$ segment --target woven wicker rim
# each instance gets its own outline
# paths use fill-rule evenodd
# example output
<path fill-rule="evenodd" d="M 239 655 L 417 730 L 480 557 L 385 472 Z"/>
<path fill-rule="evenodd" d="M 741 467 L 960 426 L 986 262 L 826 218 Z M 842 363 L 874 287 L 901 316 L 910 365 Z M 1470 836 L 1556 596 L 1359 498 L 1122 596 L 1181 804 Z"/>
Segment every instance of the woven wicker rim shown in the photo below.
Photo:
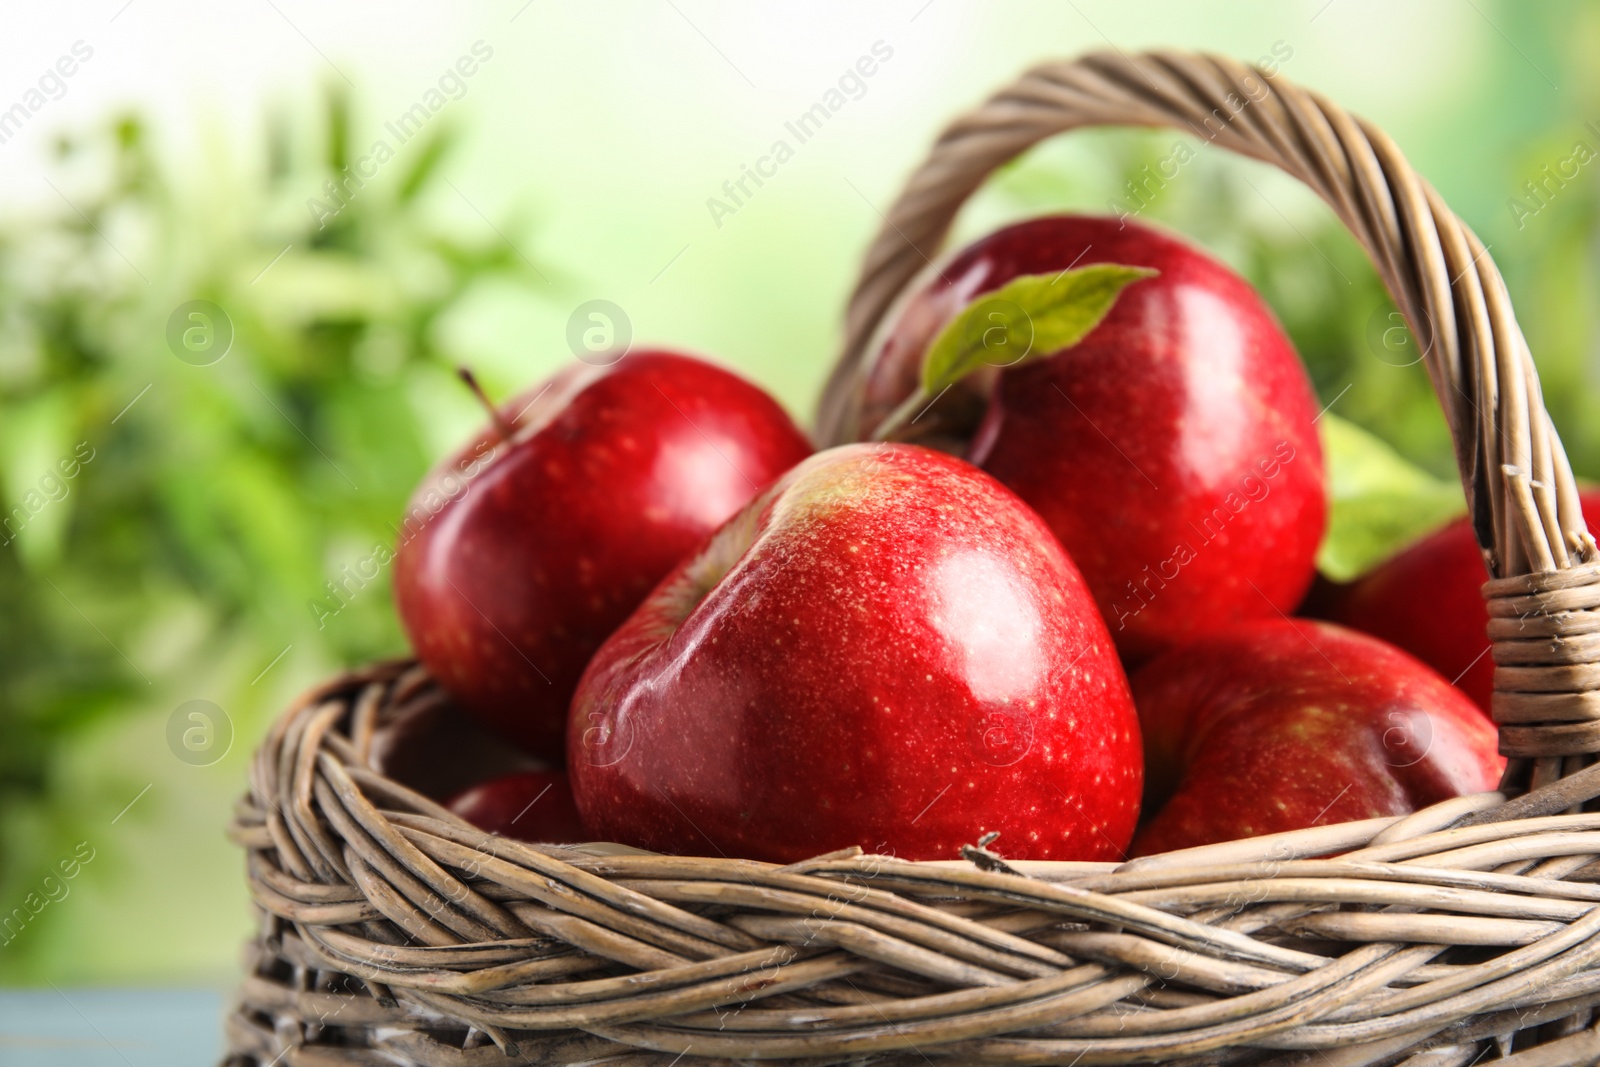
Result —
<path fill-rule="evenodd" d="M 232 1064 L 693 1064 L 752 1058 L 808 1063 L 1191 1063 L 1470 1064 L 1496 1044 L 1522 1065 L 1600 1062 L 1600 1033 L 1589 1029 L 1600 981 L 1600 819 L 1581 809 L 1600 792 L 1600 698 L 1596 698 L 1600 564 L 1500 276 L 1477 238 L 1449 212 L 1382 133 L 1283 79 L 1223 58 L 1157 53 L 1092 56 L 1039 67 L 946 130 L 886 217 L 849 308 L 846 347 L 823 402 L 824 439 L 850 437 L 872 329 L 941 241 L 958 206 L 994 168 L 1050 134 L 1089 124 L 1171 126 L 1284 168 L 1321 194 L 1366 247 L 1421 344 L 1454 437 L 1476 529 L 1494 561 L 1489 596 L 1508 792 L 1455 799 L 1411 816 L 1329 826 L 1113 864 L 1004 864 L 973 851 L 972 862 L 912 863 L 850 851 L 786 867 L 740 860 L 611 854 L 526 845 L 480 832 L 421 795 L 369 769 L 373 736 L 386 720 L 444 697 L 409 663 L 382 664 L 321 686 L 279 720 L 258 752 L 230 834 L 248 852 L 250 889 L 264 921 L 228 1031 Z"/>

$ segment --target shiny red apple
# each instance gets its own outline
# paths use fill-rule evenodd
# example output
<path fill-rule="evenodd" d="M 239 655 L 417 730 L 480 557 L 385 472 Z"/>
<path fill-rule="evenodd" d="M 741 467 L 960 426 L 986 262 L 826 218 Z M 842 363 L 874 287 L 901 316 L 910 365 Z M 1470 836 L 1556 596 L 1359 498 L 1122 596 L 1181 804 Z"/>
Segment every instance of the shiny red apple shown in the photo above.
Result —
<path fill-rule="evenodd" d="M 1101 262 L 1153 268 L 1160 274 L 1127 286 L 1104 319 L 1080 343 L 1052 358 L 978 375 L 952 390 L 923 420 L 943 442 L 970 439 L 966 455 L 1038 510 L 1083 572 L 1123 654 L 1132 662 L 1230 623 L 1292 611 L 1310 584 L 1326 514 L 1316 395 L 1289 339 L 1253 287 L 1220 263 L 1172 236 L 1112 218 L 1060 216 L 1033 219 L 1000 230 L 962 250 L 906 301 L 886 333 L 867 388 L 864 432 L 869 432 L 914 389 L 923 355 L 939 331 L 968 303 L 1022 275 L 1052 274 Z"/>
<path fill-rule="evenodd" d="M 574 803 L 567 773 L 557 770 L 532 770 L 495 778 L 471 787 L 451 800 L 447 806 L 456 814 L 487 832 L 535 843 L 567 844 L 591 841 L 584 828 Z"/>
<path fill-rule="evenodd" d="M 1329 623 L 1278 619 L 1237 625 L 1161 654 L 1134 674 L 1131 682 L 1146 745 L 1146 806 L 1155 813 L 1141 829 L 1132 850 L 1141 855 L 1325 824 L 1406 813 L 1450 797 L 1495 789 L 1505 762 L 1497 753 L 1495 729 L 1462 693 L 1424 664 L 1382 641 Z"/>
<path fill-rule="evenodd" d="M 434 470 L 415 493 L 400 530 L 394 585 L 400 616 L 420 660 L 465 709 L 530 753 L 559 761 L 564 753 L 564 729 L 571 693 L 590 655 L 668 571 L 769 482 L 811 452 L 808 442 L 780 407 L 762 391 L 728 371 L 694 358 L 662 351 L 639 351 L 605 367 L 573 365 L 545 385 L 502 406 L 495 424 Z"/>
<path fill-rule="evenodd" d="M 1115 648 L 1074 565 L 1037 516 L 1001 484 L 959 459 L 918 446 L 860 444 L 828 450 L 797 466 L 720 530 L 656 590 L 595 655 L 573 700 L 568 762 L 579 810 L 596 837 L 663 852 L 734 856 L 786 862 L 850 846 L 912 859 L 952 858 L 986 832 L 999 832 L 994 848 L 1007 858 L 1116 859 L 1129 841 L 1138 813 L 1141 767 L 1137 723 Z"/>
<path fill-rule="evenodd" d="M 1490 710 L 1494 667 L 1487 635 L 1488 615 L 1480 587 L 1490 578 L 1481 550 L 1466 519 L 1460 519 L 1425 537 L 1351 583 L 1326 589 L 1309 612 L 1387 640 L 1428 664 L 1470 696 L 1486 714 Z M 1600 490 L 1587 489 L 1579 493 L 1583 511 L 1593 527 L 1593 517 L 1600 516 Z"/>

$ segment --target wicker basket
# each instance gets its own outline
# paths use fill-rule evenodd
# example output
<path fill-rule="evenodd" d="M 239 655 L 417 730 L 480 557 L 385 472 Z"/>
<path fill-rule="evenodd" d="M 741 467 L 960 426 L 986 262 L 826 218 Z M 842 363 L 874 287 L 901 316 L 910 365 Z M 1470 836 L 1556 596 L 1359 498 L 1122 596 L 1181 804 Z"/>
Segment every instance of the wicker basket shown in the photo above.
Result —
<path fill-rule="evenodd" d="M 278 722 L 257 755 L 231 834 L 247 850 L 250 887 L 264 918 L 228 1028 L 229 1065 L 703 1064 L 745 1059 L 803 1063 L 1112 1064 L 1148 1062 L 1464 1065 L 1495 1059 L 1526 1066 L 1600 1062 L 1600 814 L 1583 813 L 1600 788 L 1600 564 L 1501 278 L 1482 245 L 1413 171 L 1387 136 L 1313 94 L 1226 58 L 1101 54 L 1039 67 L 946 130 L 884 222 L 848 311 L 846 349 L 825 396 L 822 437 L 850 437 L 870 334 L 943 237 L 956 209 L 993 169 L 1053 133 L 1094 124 L 1170 126 L 1280 167 L 1317 190 L 1366 248 L 1418 339 L 1450 425 L 1480 543 L 1490 548 L 1496 578 L 1486 585 L 1497 674 L 1493 709 L 1510 764 L 1502 793 L 1459 798 L 1410 816 L 1336 825 L 1155 856 L 1124 864 L 1002 864 L 974 850 L 970 862 L 915 863 L 848 852 L 786 867 L 741 860 L 652 856 L 622 850 L 538 848 L 483 834 L 371 767 L 373 736 L 390 718 L 443 698 L 417 667 L 381 664 L 322 686 Z"/>

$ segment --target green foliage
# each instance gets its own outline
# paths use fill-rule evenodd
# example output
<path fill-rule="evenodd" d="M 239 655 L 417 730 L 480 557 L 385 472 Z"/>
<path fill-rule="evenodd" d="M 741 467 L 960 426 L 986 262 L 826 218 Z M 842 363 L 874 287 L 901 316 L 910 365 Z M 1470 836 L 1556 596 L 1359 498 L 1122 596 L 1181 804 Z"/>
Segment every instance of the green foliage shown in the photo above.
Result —
<path fill-rule="evenodd" d="M 486 283 L 531 291 L 538 271 L 489 227 L 471 226 L 472 240 L 440 228 L 423 210 L 452 144 L 448 127 L 402 148 L 378 179 L 329 195 L 341 161 L 350 159 L 348 104 L 330 94 L 322 123 L 276 124 L 259 167 L 212 161 L 198 174 L 157 157 L 143 124 L 128 117 L 81 139 L 62 140 L 50 180 L 61 192 L 60 210 L 0 222 L 0 487 L 9 523 L 0 532 L 0 849 L 0 912 L 16 904 L 92 817 L 97 830 L 143 783 L 117 764 L 86 776 L 71 769 L 89 732 L 120 716 L 159 714 L 194 696 L 218 699 L 248 742 L 271 709 L 269 688 L 251 689 L 250 678 L 292 644 L 319 669 L 398 653 L 403 648 L 384 576 L 351 584 L 342 571 L 394 539 L 389 527 L 437 446 L 426 424 L 457 360 L 441 346 L 441 321 Z M 190 300 L 210 301 L 231 325 L 232 347 L 210 366 L 181 361 L 168 346 L 168 318 Z M 47 940 L 31 930 L 0 954 L 0 976 L 22 976 Z M 307 603 L 315 598 L 338 610 L 319 627 Z M 237 681 L 214 678 L 221 663 Z"/>
<path fill-rule="evenodd" d="M 1330 509 L 1328 528 L 1318 556 L 1318 570 L 1336 581 L 1350 581 L 1422 536 L 1465 512 L 1465 500 L 1459 481 L 1439 479 L 1405 461 L 1381 439 L 1328 412 L 1319 421 L 1328 479 Z"/>

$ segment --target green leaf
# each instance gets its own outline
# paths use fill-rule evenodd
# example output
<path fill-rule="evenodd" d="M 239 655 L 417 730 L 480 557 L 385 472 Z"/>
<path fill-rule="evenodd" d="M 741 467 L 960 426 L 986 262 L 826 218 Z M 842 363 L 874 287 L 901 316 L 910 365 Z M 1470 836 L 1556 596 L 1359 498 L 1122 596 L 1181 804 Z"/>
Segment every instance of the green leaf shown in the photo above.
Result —
<path fill-rule="evenodd" d="M 1154 270 L 1115 264 L 1099 264 L 1058 273 L 1019 276 L 998 289 L 977 299 L 947 324 L 931 344 L 923 364 L 922 385 L 924 395 L 931 398 L 969 374 L 985 366 L 1010 367 L 1052 356 L 1077 343 L 1102 321 L 1126 286 L 1159 273 Z"/>
<path fill-rule="evenodd" d="M 326 151 L 328 168 L 336 176 L 345 170 L 349 163 L 350 149 L 350 101 L 348 93 L 330 85 L 327 90 L 325 102 L 327 113 Z"/>
<path fill-rule="evenodd" d="M 1353 424 L 1327 413 L 1319 420 L 1328 476 L 1330 499 L 1329 526 L 1317 557 L 1318 570 L 1335 581 L 1351 581 L 1424 535 L 1466 511 L 1463 491 L 1456 481 L 1443 481 L 1409 463 L 1386 443 Z"/>
<path fill-rule="evenodd" d="M 449 156 L 456 139 L 454 127 L 446 126 L 428 140 L 412 165 L 405 173 L 399 184 L 396 195 L 399 201 L 403 203 L 411 200 L 430 182 L 440 164 Z"/>

